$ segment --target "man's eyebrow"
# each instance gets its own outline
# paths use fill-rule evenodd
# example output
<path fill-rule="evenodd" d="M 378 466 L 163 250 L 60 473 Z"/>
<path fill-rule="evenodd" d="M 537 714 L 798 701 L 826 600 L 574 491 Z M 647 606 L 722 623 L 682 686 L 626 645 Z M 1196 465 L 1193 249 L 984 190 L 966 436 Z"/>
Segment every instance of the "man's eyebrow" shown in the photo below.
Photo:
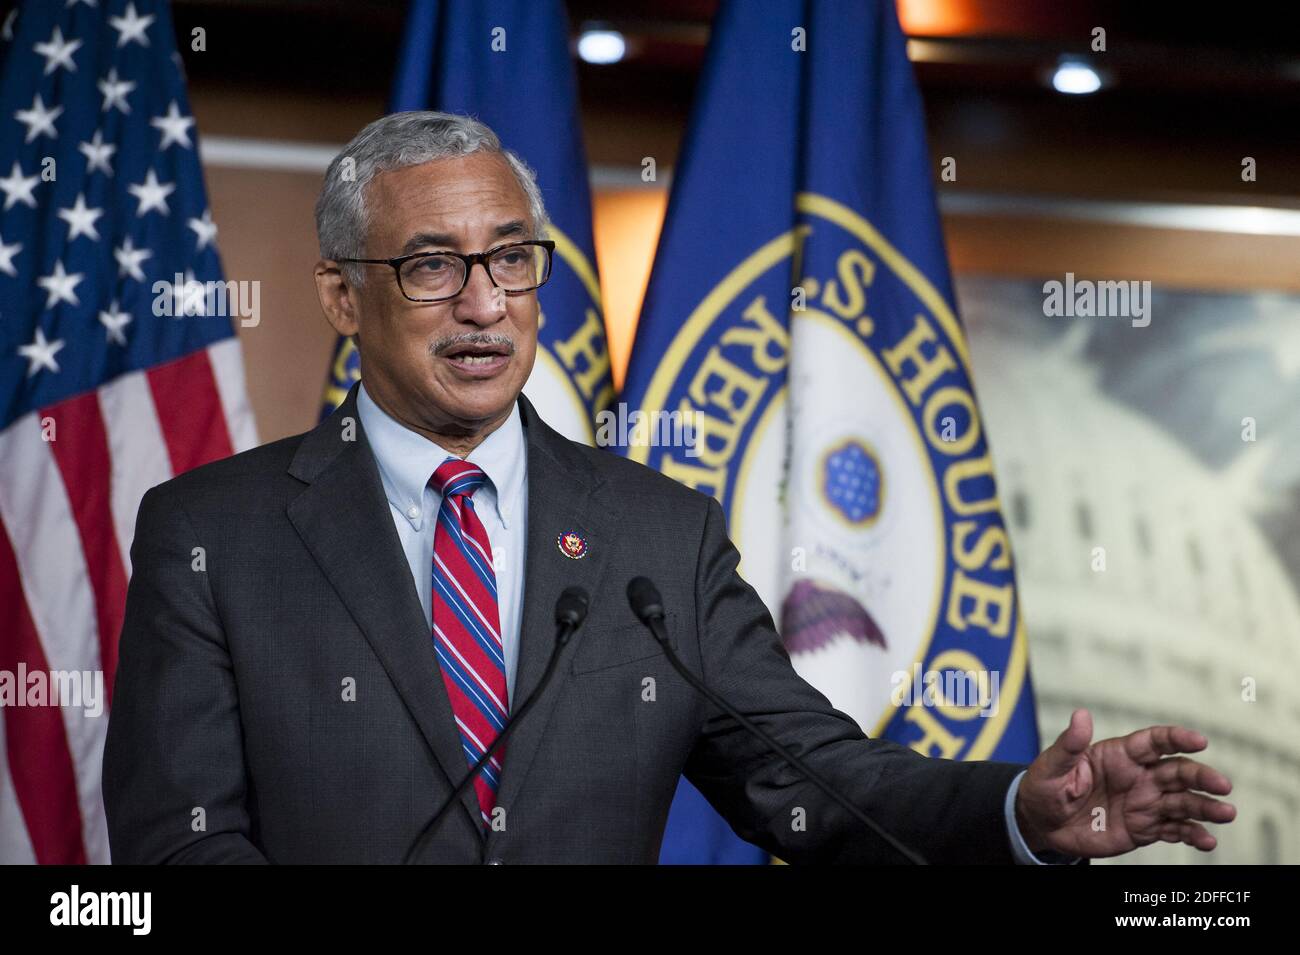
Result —
<path fill-rule="evenodd" d="M 527 226 L 524 220 L 517 219 L 507 223 L 497 226 L 493 233 L 496 237 L 501 238 L 526 235 L 527 231 Z"/>
<path fill-rule="evenodd" d="M 401 254 L 406 254 L 429 247 L 450 248 L 455 247 L 456 241 L 450 234 L 438 233 L 421 232 L 415 234 L 408 239 L 401 250 Z"/>
<path fill-rule="evenodd" d="M 458 245 L 457 239 L 448 233 L 419 232 L 411 236 L 404 245 L 400 254 L 404 255 L 423 249 L 433 248 L 446 249 L 455 249 Z M 493 229 L 493 238 L 525 237 L 528 232 L 527 223 L 520 218 L 499 225 Z"/>

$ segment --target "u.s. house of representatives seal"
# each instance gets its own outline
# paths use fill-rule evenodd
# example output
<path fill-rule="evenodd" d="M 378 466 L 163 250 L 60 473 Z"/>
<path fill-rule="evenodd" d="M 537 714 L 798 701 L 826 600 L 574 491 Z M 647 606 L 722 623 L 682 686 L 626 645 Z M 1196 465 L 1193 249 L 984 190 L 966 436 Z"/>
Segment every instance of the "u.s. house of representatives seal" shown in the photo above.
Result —
<path fill-rule="evenodd" d="M 799 194 L 796 226 L 752 251 L 703 298 L 676 334 L 650 383 L 641 411 L 694 413 L 695 448 L 646 444 L 629 449 L 630 456 L 720 500 L 743 558 L 742 572 L 772 611 L 797 670 L 873 736 L 889 735 L 928 755 L 965 759 L 990 757 L 1025 686 L 1026 646 L 1016 598 L 1010 545 L 1001 514 L 989 451 L 972 393 L 966 342 L 951 308 L 927 278 L 855 211 L 822 195 Z"/>

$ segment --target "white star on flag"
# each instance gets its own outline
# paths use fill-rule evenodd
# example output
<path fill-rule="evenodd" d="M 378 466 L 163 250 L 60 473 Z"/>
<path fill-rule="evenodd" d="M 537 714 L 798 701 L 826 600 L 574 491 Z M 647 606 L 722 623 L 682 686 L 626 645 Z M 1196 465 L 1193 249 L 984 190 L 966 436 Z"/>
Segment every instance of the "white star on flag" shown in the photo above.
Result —
<path fill-rule="evenodd" d="M 65 42 L 60 28 L 56 26 L 50 40 L 45 43 L 36 43 L 33 48 L 40 55 L 46 58 L 44 74 L 48 75 L 63 67 L 72 72 L 76 72 L 76 67 L 71 55 L 84 44 L 80 39 Z"/>
<path fill-rule="evenodd" d="M 128 191 L 137 197 L 140 203 L 136 216 L 144 216 L 148 211 L 156 209 L 164 215 L 169 215 L 169 208 L 166 201 L 166 197 L 175 191 L 175 185 L 170 183 L 160 183 L 153 169 L 148 169 L 144 183 L 128 186 Z"/>
<path fill-rule="evenodd" d="M 117 44 L 118 49 L 125 46 L 130 42 L 135 41 L 146 47 L 150 45 L 145 31 L 155 19 L 155 15 L 139 16 L 133 3 L 128 3 L 123 17 L 109 17 L 109 22 L 112 27 L 119 32 Z"/>
<path fill-rule="evenodd" d="M 105 328 L 108 341 L 124 346 L 128 343 L 123 330 L 131 321 L 130 314 L 121 310 L 118 301 L 114 298 L 109 309 L 99 312 L 98 319 Z"/>
<path fill-rule="evenodd" d="M 73 207 L 57 209 L 57 216 L 70 224 L 68 242 L 81 235 L 89 236 L 92 240 L 99 241 L 99 236 L 95 227 L 95 221 L 104 214 L 102 209 L 90 209 L 85 205 L 84 194 L 79 194 Z"/>
<path fill-rule="evenodd" d="M 104 98 L 102 111 L 108 111 L 113 108 L 117 108 L 124 114 L 130 114 L 130 107 L 125 97 L 136 88 L 137 84 L 132 81 L 125 81 L 119 80 L 116 69 L 112 67 L 105 78 L 99 81 L 97 85 Z"/>
<path fill-rule="evenodd" d="M 47 290 L 48 295 L 46 309 L 51 309 L 58 301 L 63 301 L 75 306 L 79 305 L 79 301 L 75 293 L 75 287 L 85 278 L 83 273 L 67 273 L 61 261 L 56 261 L 54 271 L 51 275 L 38 278 L 35 284 Z"/>
<path fill-rule="evenodd" d="M 10 175 L 6 178 L 0 179 L 0 190 L 5 193 L 4 211 L 8 211 L 13 205 L 21 202 L 33 208 L 37 206 L 33 191 L 40 179 L 36 176 L 26 177 L 22 175 L 19 163 L 15 161 Z"/>
<path fill-rule="evenodd" d="M 159 129 L 163 133 L 159 149 L 164 150 L 174 143 L 179 144 L 185 148 L 192 148 L 187 129 L 196 122 L 192 117 L 183 116 L 179 113 L 177 101 L 172 100 L 165 116 L 156 117 L 150 120 L 151 125 Z"/>
<path fill-rule="evenodd" d="M 60 370 L 57 362 L 54 357 L 57 352 L 64 347 L 64 340 L 59 339 L 52 342 L 47 340 L 42 329 L 37 326 L 34 340 L 31 344 L 18 347 L 18 354 L 30 362 L 27 377 L 30 378 L 43 368 L 56 372 Z"/>
<path fill-rule="evenodd" d="M 64 110 L 62 106 L 56 106 L 52 109 L 46 108 L 39 93 L 35 97 L 32 107 L 28 110 L 18 110 L 14 116 L 22 123 L 28 127 L 25 143 L 32 143 L 38 136 L 45 135 L 57 140 L 57 132 L 53 122 Z"/>
<path fill-rule="evenodd" d="M 216 239 L 218 228 L 212 220 L 210 210 L 205 209 L 202 218 L 189 218 L 187 225 L 194 230 L 198 238 L 197 249 L 201 250 Z"/>
<path fill-rule="evenodd" d="M 145 249 L 135 249 L 131 237 L 127 236 L 122 246 L 114 248 L 114 256 L 119 266 L 119 277 L 124 277 L 128 275 L 133 279 L 141 282 L 145 281 L 145 276 L 140 264 L 146 259 L 152 256 L 152 251 Z"/>
<path fill-rule="evenodd" d="M 5 244 L 2 236 L 0 236 L 0 271 L 11 276 L 16 276 L 17 272 L 13 264 L 13 259 L 16 254 L 22 250 L 23 246 L 21 243 Z"/>
<path fill-rule="evenodd" d="M 87 158 L 87 174 L 92 173 L 97 169 L 101 169 L 106 175 L 111 177 L 113 173 L 109 163 L 117 148 L 115 144 L 107 144 L 102 141 L 102 131 L 97 130 L 90 141 L 81 142 L 78 148 Z"/>

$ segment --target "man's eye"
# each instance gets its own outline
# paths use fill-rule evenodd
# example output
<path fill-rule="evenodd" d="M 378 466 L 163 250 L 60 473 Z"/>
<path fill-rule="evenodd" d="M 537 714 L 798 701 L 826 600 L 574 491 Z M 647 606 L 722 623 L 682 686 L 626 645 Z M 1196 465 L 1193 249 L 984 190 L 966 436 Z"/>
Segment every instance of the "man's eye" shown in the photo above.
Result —
<path fill-rule="evenodd" d="M 432 258 L 428 259 L 418 260 L 417 267 L 422 270 L 428 272 L 436 272 L 448 269 L 451 266 L 449 260 L 442 258 Z"/>

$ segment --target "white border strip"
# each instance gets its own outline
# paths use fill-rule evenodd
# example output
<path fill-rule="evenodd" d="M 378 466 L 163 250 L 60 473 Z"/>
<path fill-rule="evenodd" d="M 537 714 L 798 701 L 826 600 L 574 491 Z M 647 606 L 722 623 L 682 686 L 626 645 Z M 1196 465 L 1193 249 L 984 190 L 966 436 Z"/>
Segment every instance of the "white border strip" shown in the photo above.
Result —
<path fill-rule="evenodd" d="M 1300 236 L 1300 210 L 1271 207 L 1221 204 L 1136 202 L 978 193 L 946 192 L 939 195 L 940 212 L 949 215 L 999 215 L 1029 218 L 1045 218 L 1169 229 L 1275 236 Z"/>
<path fill-rule="evenodd" d="M 323 173 L 335 155 L 344 148 L 345 143 L 333 144 L 216 136 L 207 136 L 200 141 L 201 158 L 205 165 L 218 168 L 255 169 L 311 173 Z M 597 189 L 667 189 L 671 183 L 671 170 L 658 169 L 656 182 L 643 181 L 640 167 L 620 165 L 595 165 L 590 168 L 591 186 Z"/>
<path fill-rule="evenodd" d="M 942 192 L 939 197 L 940 211 L 947 215 L 996 215 L 1094 222 L 1142 227 L 1268 236 L 1300 236 L 1300 209 L 1226 204 L 1139 202 L 966 192 Z M 343 145 L 333 144 L 212 136 L 200 140 L 203 163 L 215 167 L 322 173 Z M 669 188 L 671 172 L 661 169 L 655 183 L 642 182 L 639 166 L 598 165 L 591 167 L 591 184 L 595 189 Z"/>
<path fill-rule="evenodd" d="M 208 136 L 200 139 L 200 152 L 203 163 L 214 167 L 237 168 L 323 173 L 334 156 L 342 149 L 342 145 L 216 136 Z"/>

